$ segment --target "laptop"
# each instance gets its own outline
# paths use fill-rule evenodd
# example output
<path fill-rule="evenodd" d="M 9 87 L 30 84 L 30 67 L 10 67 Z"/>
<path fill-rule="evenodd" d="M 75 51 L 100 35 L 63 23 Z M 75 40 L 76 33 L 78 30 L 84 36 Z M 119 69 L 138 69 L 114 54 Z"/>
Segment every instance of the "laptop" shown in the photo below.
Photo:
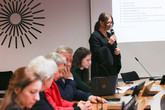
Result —
<path fill-rule="evenodd" d="M 155 83 L 153 82 L 148 83 L 150 84 L 145 85 L 141 93 L 141 96 L 154 96 L 156 94 L 151 94 L 150 91 L 151 93 L 150 89 L 151 91 L 152 85 Z"/>
<path fill-rule="evenodd" d="M 133 90 L 132 96 L 133 96 L 137 95 L 137 97 L 139 93 L 143 88 L 146 81 L 143 81 L 139 83 L 135 86 L 134 92 Z"/>
<path fill-rule="evenodd" d="M 116 86 L 118 78 L 117 76 L 106 76 L 104 77 L 95 77 L 91 79 L 91 90 L 90 92 L 94 95 L 100 96 L 111 95 L 115 94 L 116 90 Z"/>
<path fill-rule="evenodd" d="M 122 110 L 135 110 L 135 108 L 136 110 L 135 105 L 137 101 L 137 95 L 136 95 L 134 96 L 133 96 L 129 102 L 125 105 L 123 101 L 122 106 Z"/>

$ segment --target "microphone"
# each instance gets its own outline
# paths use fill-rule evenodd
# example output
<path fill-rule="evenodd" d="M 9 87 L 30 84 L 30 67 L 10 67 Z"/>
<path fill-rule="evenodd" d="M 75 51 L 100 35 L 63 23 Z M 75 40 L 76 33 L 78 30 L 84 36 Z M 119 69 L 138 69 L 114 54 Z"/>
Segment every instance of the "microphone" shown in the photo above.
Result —
<path fill-rule="evenodd" d="M 112 36 L 113 35 L 115 34 L 114 29 L 111 29 L 110 31 Z"/>
<path fill-rule="evenodd" d="M 146 69 L 135 56 L 136 61 L 139 62 L 139 63 L 148 74 L 150 76 L 149 80 L 154 80 L 155 82 L 156 79 L 152 77 L 152 76 Z"/>
<path fill-rule="evenodd" d="M 110 29 L 111 36 L 112 35 L 114 35 L 115 34 L 114 29 Z M 116 49 L 114 48 L 118 48 L 113 45 L 114 50 Z"/>

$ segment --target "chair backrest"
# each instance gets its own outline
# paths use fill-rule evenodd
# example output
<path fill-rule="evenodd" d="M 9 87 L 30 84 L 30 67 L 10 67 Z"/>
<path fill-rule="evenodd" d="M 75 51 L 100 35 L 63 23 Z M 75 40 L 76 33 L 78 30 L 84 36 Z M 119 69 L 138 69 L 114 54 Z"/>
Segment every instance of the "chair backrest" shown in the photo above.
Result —
<path fill-rule="evenodd" d="M 138 75 L 135 71 L 131 71 L 129 72 L 121 73 L 122 78 L 124 82 L 127 81 L 131 81 L 140 80 L 140 79 Z"/>
<path fill-rule="evenodd" d="M 2 100 L 5 94 L 5 92 L 8 88 L 9 82 L 11 77 L 13 73 L 12 71 L 1 71 L 0 74 L 0 100 Z"/>
<path fill-rule="evenodd" d="M 165 75 L 163 75 L 161 81 L 160 80 L 160 85 L 164 85 L 165 83 Z"/>
<path fill-rule="evenodd" d="M 13 73 L 12 71 L 1 71 L 0 74 L 0 90 L 7 90 L 9 82 L 10 79 Z"/>

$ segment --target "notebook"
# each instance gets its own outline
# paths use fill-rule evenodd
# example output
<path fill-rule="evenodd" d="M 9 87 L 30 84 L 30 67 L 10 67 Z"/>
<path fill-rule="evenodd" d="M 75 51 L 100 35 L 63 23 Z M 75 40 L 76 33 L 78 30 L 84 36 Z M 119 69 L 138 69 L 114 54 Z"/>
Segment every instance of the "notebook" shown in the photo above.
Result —
<path fill-rule="evenodd" d="M 94 95 L 100 96 L 111 95 L 115 94 L 116 88 L 116 86 L 118 78 L 117 76 L 108 76 L 106 77 L 96 77 L 91 79 L 91 90 L 90 92 Z"/>

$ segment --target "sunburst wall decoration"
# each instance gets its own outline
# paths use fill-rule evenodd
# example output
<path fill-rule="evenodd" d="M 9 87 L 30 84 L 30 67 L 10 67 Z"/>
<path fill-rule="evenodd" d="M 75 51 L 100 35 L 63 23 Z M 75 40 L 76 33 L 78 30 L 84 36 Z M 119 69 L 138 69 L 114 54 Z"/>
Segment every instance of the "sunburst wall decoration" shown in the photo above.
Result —
<path fill-rule="evenodd" d="M 11 43 L 14 43 L 15 48 L 17 49 L 18 47 L 18 41 L 20 41 L 22 46 L 25 47 L 25 41 L 29 43 L 27 44 L 32 44 L 31 38 L 34 37 L 32 38 L 38 39 L 36 35 L 33 33 L 37 33 L 36 32 L 41 34 L 43 32 L 38 27 L 42 26 L 43 28 L 44 24 L 40 22 L 46 18 L 44 17 L 39 15 L 44 12 L 44 9 L 40 9 L 41 4 L 39 1 L 41 0 L 37 0 L 37 4 L 36 1 L 36 0 L 34 4 L 34 0 L 1 0 L 0 3 L 0 43 L 2 47 L 6 42 L 8 46 L 9 49 L 11 47 Z"/>

